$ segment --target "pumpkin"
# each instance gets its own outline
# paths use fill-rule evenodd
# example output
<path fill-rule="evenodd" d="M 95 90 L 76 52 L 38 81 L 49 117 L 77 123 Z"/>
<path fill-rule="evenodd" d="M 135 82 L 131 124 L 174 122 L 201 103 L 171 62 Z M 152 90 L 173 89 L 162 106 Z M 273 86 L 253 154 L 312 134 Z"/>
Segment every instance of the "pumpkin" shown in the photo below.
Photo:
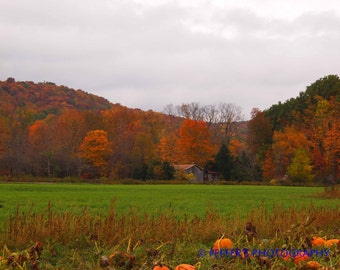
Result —
<path fill-rule="evenodd" d="M 280 256 L 281 256 L 281 258 L 285 261 L 289 261 L 287 260 L 291 259 L 290 255 L 288 251 L 284 250 L 285 251 L 281 251 L 277 254 Z"/>
<path fill-rule="evenodd" d="M 307 264 L 308 265 L 310 269 L 318 269 L 322 266 L 318 263 L 320 262 L 314 261 L 308 261 Z"/>
<path fill-rule="evenodd" d="M 154 270 L 169 270 L 169 268 L 165 266 L 160 265 L 156 265 L 153 269 Z"/>
<path fill-rule="evenodd" d="M 176 270 L 195 270 L 195 266 L 187 264 L 182 264 L 178 265 L 175 269 Z"/>
<path fill-rule="evenodd" d="M 303 252 L 300 253 L 299 253 L 293 258 L 293 262 L 296 263 L 296 264 L 301 262 L 302 261 L 308 260 L 309 259 L 308 255 Z"/>
<path fill-rule="evenodd" d="M 213 249 L 216 250 L 224 249 L 228 249 L 232 248 L 233 243 L 232 242 L 230 239 L 226 238 L 224 238 L 220 239 L 216 240 L 216 241 L 213 246 Z"/>
<path fill-rule="evenodd" d="M 325 240 L 323 238 L 319 237 L 313 237 L 312 241 L 311 242 L 313 246 L 323 246 L 325 244 Z"/>
<path fill-rule="evenodd" d="M 329 239 L 331 240 L 327 240 L 324 245 L 326 246 L 324 247 L 330 247 L 334 245 L 339 244 L 340 240 L 338 239 Z"/>

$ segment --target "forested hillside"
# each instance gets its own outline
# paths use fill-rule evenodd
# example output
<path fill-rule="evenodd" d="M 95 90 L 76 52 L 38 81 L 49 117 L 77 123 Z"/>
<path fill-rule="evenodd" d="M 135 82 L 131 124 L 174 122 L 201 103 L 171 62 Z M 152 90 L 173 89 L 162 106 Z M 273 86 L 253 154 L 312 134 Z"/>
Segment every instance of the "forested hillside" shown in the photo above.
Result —
<path fill-rule="evenodd" d="M 26 175 L 56 177 L 76 177 L 91 178 L 95 177 L 151 179 L 170 179 L 175 177 L 172 165 L 194 163 L 208 170 L 218 172 L 221 179 L 234 180 L 259 181 L 284 178 L 291 182 L 335 181 L 339 179 L 340 141 L 339 104 L 340 83 L 338 75 L 330 75 L 315 82 L 297 97 L 275 105 L 263 112 L 257 109 L 253 109 L 251 121 L 242 122 L 240 108 L 233 104 L 227 103 L 203 106 L 197 103 L 175 105 L 167 105 L 162 113 L 129 108 L 109 102 L 105 99 L 85 92 L 49 83 L 17 82 L 12 77 L 0 83 L 0 171 L 2 175 L 15 176 Z"/>
<path fill-rule="evenodd" d="M 302 182 L 320 180 L 330 183 L 333 183 L 339 180 L 340 156 L 340 81 L 338 75 L 330 75 L 316 81 L 306 88 L 305 92 L 300 92 L 299 96 L 278 104 L 274 105 L 264 112 L 265 117 L 268 119 L 273 131 L 271 138 L 267 137 L 266 142 L 261 145 L 262 148 L 260 160 L 262 160 L 262 172 L 263 176 L 268 178 L 286 174 L 293 180 Z M 251 122 L 257 122 L 260 115 L 255 115 Z"/>
<path fill-rule="evenodd" d="M 339 100 L 340 83 L 338 75 L 330 75 L 316 81 L 309 86 L 307 86 L 305 91 L 301 92 L 298 97 L 292 98 L 288 100 L 283 103 L 279 102 L 279 103 L 271 106 L 265 113 L 270 119 L 274 129 L 279 130 L 289 125 L 298 125 L 305 122 L 310 122 L 315 115 L 314 115 L 317 109 L 318 103 L 321 100 L 325 100 L 334 102 L 334 100 L 340 101 Z"/>
<path fill-rule="evenodd" d="M 0 108 L 4 111 L 16 111 L 20 110 L 30 114 L 33 120 L 45 118 L 48 114 L 59 114 L 63 109 L 87 110 L 98 111 L 110 108 L 112 104 L 104 98 L 78 90 L 71 89 L 65 86 L 57 86 L 53 83 L 49 82 L 37 83 L 37 84 L 30 81 L 20 82 L 15 82 L 15 78 L 9 78 L 5 81 L 0 81 Z"/>

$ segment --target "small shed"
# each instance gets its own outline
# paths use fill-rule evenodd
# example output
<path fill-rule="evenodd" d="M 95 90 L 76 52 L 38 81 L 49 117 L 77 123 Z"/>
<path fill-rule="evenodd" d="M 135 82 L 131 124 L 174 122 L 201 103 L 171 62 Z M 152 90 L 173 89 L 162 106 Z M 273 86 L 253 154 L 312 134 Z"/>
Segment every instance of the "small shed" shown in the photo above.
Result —
<path fill-rule="evenodd" d="M 177 172 L 181 172 L 188 181 L 192 181 L 200 183 L 203 183 L 204 177 L 204 170 L 196 164 L 192 163 L 194 164 L 185 164 L 173 165 L 173 166 Z"/>
<path fill-rule="evenodd" d="M 198 183 L 209 182 L 213 181 L 218 180 L 219 176 L 220 175 L 216 172 L 205 170 L 196 164 L 194 163 L 192 164 L 185 164 L 173 165 L 176 171 L 182 173 L 184 177 L 185 178 L 189 181 Z"/>
<path fill-rule="evenodd" d="M 219 179 L 220 175 L 218 172 L 216 172 L 212 171 L 204 170 L 204 182 L 210 182 L 217 181 Z"/>

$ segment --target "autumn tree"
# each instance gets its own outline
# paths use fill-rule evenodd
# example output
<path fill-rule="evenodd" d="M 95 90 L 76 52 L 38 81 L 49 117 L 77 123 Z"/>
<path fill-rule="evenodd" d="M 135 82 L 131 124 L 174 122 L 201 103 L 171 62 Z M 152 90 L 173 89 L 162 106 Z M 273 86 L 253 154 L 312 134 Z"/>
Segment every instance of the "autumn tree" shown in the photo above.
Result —
<path fill-rule="evenodd" d="M 59 166 L 61 169 L 60 176 L 65 176 L 76 175 L 80 176 L 81 170 L 81 162 L 79 158 L 78 151 L 81 144 L 88 131 L 89 126 L 87 124 L 84 112 L 80 112 L 75 110 L 66 110 L 56 117 L 54 122 L 50 124 L 50 128 L 54 130 L 55 134 L 56 154 L 56 158 L 59 162 Z"/>
<path fill-rule="evenodd" d="M 246 148 L 246 145 L 244 143 L 240 142 L 241 141 L 237 139 L 233 139 L 230 143 L 229 148 L 231 155 L 235 157 L 239 156 L 244 148 Z"/>
<path fill-rule="evenodd" d="M 339 179 L 340 167 L 340 123 L 339 118 L 333 122 L 330 128 L 327 132 L 324 140 L 325 150 L 325 157 L 331 177 L 332 177 L 331 184 L 335 185 L 337 180 Z"/>
<path fill-rule="evenodd" d="M 158 148 L 160 153 L 161 160 L 170 162 L 170 163 L 174 164 L 178 162 L 178 157 L 176 151 L 176 146 L 178 138 L 177 137 L 174 132 L 172 133 L 168 133 L 164 132 L 164 134 L 162 138 L 160 140 Z"/>
<path fill-rule="evenodd" d="M 304 183 L 311 182 L 314 176 L 312 172 L 312 168 L 311 161 L 305 149 L 304 149 L 299 148 L 295 150 L 292 160 L 291 164 L 288 166 L 287 173 L 290 179 L 296 182 Z"/>
<path fill-rule="evenodd" d="M 181 105 L 175 107 L 172 105 L 168 105 L 164 108 L 164 112 L 170 115 L 174 114 L 180 117 L 193 120 L 206 122 L 208 128 L 212 139 L 218 146 L 223 142 L 229 145 L 230 141 L 237 135 L 238 131 L 238 127 L 237 123 L 242 120 L 242 111 L 240 107 L 235 105 L 236 104 L 221 102 L 218 106 L 212 105 L 205 105 L 203 106 L 196 102 L 190 103 L 184 103 Z"/>
<path fill-rule="evenodd" d="M 276 172 L 277 176 L 282 176 L 286 174 L 288 166 L 290 164 L 296 150 L 300 148 L 309 152 L 310 144 L 305 134 L 299 131 L 295 127 L 291 126 L 282 131 L 274 131 L 272 148 L 274 157 L 274 161 L 276 168 Z"/>
<path fill-rule="evenodd" d="M 30 151 L 30 155 L 32 163 L 31 165 L 35 170 L 36 175 L 41 175 L 40 171 L 42 166 L 42 169 L 46 169 L 43 175 L 47 174 L 49 178 L 52 174 L 52 167 L 56 152 L 55 135 L 55 130 L 50 127 L 49 120 L 54 116 L 50 116 L 43 120 L 37 120 L 34 124 L 30 126 L 29 131 L 29 139 L 31 147 Z M 42 162 L 45 165 L 41 165 Z"/>
<path fill-rule="evenodd" d="M 314 167 L 318 178 L 326 178 L 328 173 L 326 162 L 325 151 L 325 140 L 327 132 L 330 126 L 331 116 L 332 111 L 331 110 L 329 101 L 325 100 L 326 99 L 322 99 L 317 102 L 315 113 L 314 111 L 314 117 L 313 122 L 310 123 L 310 129 L 309 131 L 311 139 L 314 158 Z"/>
<path fill-rule="evenodd" d="M 330 101 L 323 99 L 318 101 L 316 108 L 314 120 L 314 124 L 311 129 L 311 138 L 313 147 L 314 161 L 314 168 L 318 178 L 320 178 L 327 182 L 335 184 L 338 177 L 340 157 L 340 147 L 339 143 L 340 133 L 340 103 L 335 97 L 330 99 Z"/>
<path fill-rule="evenodd" d="M 113 106 L 110 110 L 106 110 L 101 113 L 105 129 L 107 132 L 108 138 L 111 143 L 111 149 L 112 153 L 110 158 L 110 162 L 112 169 L 110 176 L 114 178 L 124 178 L 131 177 L 133 169 L 132 153 L 133 153 L 136 135 L 138 133 L 139 125 L 134 124 L 139 118 L 137 110 L 132 110 L 122 106 Z"/>
<path fill-rule="evenodd" d="M 28 139 L 29 127 L 32 123 L 32 115 L 26 106 L 19 107 L 15 106 L 16 107 L 9 106 L 4 115 L 6 119 L 5 124 L 6 129 L 5 134 L 6 140 L 3 142 L 5 147 L 5 154 L 3 162 L 8 170 L 14 175 L 19 175 L 24 173 L 25 167 L 28 160 L 26 153 L 26 146 L 29 144 Z"/>
<path fill-rule="evenodd" d="M 265 116 L 263 112 L 256 108 L 253 108 L 251 112 L 251 118 L 248 122 L 247 126 L 248 130 L 247 139 L 248 151 L 251 152 L 247 155 L 248 159 L 247 165 L 251 164 L 256 163 L 256 167 L 263 167 L 263 163 L 266 162 L 265 171 L 266 179 L 269 175 L 268 166 L 268 161 L 269 156 L 266 156 L 266 152 L 271 146 L 272 141 L 273 131 L 269 118 Z M 253 162 L 249 163 L 249 158 L 251 158 Z"/>
<path fill-rule="evenodd" d="M 276 176 L 274 158 L 273 153 L 271 149 L 267 149 L 265 153 L 265 157 L 264 160 L 261 165 L 262 172 L 262 176 L 266 179 L 271 179 L 275 177 Z"/>
<path fill-rule="evenodd" d="M 197 121 L 188 119 L 183 122 L 182 126 L 179 131 L 179 137 L 177 142 L 178 162 L 181 163 L 190 163 L 194 162 L 200 166 L 204 167 L 208 160 L 211 160 L 214 150 L 212 145 L 209 139 L 210 135 L 208 129 L 206 125 L 203 121 Z"/>
<path fill-rule="evenodd" d="M 264 115 L 264 113 L 257 108 L 253 108 L 251 112 L 251 118 L 248 122 L 248 131 L 247 142 L 249 147 L 251 151 L 256 152 L 258 152 L 260 149 L 265 150 L 270 145 L 271 145 L 273 133 L 273 129 L 269 120 L 269 118 Z"/>
<path fill-rule="evenodd" d="M 149 163 L 155 160 L 160 160 L 159 152 L 157 151 L 157 147 L 162 136 L 162 130 L 164 129 L 164 125 L 163 116 L 159 113 L 154 112 L 150 111 L 146 111 L 148 112 L 141 113 L 138 121 L 137 122 L 139 126 L 135 139 L 134 152 L 133 156 L 135 157 L 139 156 L 139 160 L 144 163 Z"/>
<path fill-rule="evenodd" d="M 141 164 L 146 164 L 152 160 L 154 155 L 154 148 L 153 139 L 151 135 L 143 124 L 141 120 L 137 120 L 131 124 L 129 131 L 131 131 L 131 135 L 133 138 L 133 146 L 130 153 L 132 161 L 138 166 L 143 165 Z"/>
<path fill-rule="evenodd" d="M 103 130 L 94 130 L 89 132 L 85 138 L 79 148 L 79 156 L 97 169 L 101 175 L 107 175 L 108 171 L 107 170 L 108 160 L 111 153 L 112 153 L 108 139 L 107 132 Z"/>

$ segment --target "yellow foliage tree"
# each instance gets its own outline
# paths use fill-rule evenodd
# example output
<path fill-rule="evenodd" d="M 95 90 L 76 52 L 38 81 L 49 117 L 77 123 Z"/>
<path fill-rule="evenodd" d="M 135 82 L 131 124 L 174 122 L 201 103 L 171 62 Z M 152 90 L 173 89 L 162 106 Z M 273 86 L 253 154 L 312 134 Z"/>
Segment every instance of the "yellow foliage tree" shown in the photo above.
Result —
<path fill-rule="evenodd" d="M 305 149 L 296 149 L 292 161 L 287 170 L 287 175 L 288 173 L 289 178 L 296 182 L 300 182 L 304 183 L 307 182 L 311 182 L 314 176 L 312 172 L 312 167 L 310 159 Z"/>

